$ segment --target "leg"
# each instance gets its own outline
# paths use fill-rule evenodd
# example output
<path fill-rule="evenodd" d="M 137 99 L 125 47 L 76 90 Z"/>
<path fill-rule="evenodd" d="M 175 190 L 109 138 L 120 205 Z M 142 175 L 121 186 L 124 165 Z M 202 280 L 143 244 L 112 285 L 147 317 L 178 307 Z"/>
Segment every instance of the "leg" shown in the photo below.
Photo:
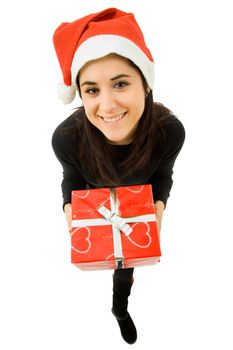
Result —
<path fill-rule="evenodd" d="M 130 269 L 118 269 L 114 271 L 113 278 L 113 308 L 114 314 L 121 318 L 123 318 L 127 315 L 128 300 L 133 282 L 133 275 L 134 269 L 132 268 L 128 268 Z"/>
<path fill-rule="evenodd" d="M 134 268 L 129 268 L 125 269 L 120 269 L 114 270 L 114 274 L 113 276 L 114 280 L 116 280 L 126 282 L 132 282 L 133 278 L 133 276 Z"/>
<path fill-rule="evenodd" d="M 131 344 L 135 342 L 137 338 L 137 333 L 136 328 L 127 309 L 128 305 L 128 300 L 133 282 L 133 276 L 134 268 L 128 269 L 118 269 L 114 271 L 113 278 L 113 303 L 112 312 L 116 318 L 120 328 L 121 332 L 123 338 L 126 342 Z"/>

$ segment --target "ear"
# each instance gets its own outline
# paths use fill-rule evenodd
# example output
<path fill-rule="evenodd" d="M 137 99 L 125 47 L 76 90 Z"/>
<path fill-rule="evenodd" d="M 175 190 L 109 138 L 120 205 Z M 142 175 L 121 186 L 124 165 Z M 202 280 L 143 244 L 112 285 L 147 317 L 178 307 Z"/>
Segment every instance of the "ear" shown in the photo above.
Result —
<path fill-rule="evenodd" d="M 146 93 L 146 98 L 150 92 L 150 88 L 148 87 L 147 86 Z"/>

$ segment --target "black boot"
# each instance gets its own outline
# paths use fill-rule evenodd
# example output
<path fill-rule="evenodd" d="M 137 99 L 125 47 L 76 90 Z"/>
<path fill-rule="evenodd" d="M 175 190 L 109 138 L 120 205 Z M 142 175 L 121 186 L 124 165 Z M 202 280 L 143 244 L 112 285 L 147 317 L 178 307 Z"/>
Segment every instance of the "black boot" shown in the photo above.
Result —
<path fill-rule="evenodd" d="M 127 309 L 128 305 L 128 297 L 130 293 L 133 282 L 124 282 L 113 278 L 113 302 L 112 313 L 116 318 L 120 328 L 121 334 L 123 338 L 127 343 L 132 344 L 137 340 L 137 331 L 132 319 Z"/>

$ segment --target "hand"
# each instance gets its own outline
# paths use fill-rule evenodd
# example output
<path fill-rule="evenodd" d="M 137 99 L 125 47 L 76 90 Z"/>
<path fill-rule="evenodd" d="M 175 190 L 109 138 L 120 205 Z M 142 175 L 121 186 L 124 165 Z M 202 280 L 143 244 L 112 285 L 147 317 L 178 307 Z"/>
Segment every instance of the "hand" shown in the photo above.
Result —
<path fill-rule="evenodd" d="M 159 244 L 161 240 L 161 235 L 160 235 L 162 223 L 162 218 L 165 206 L 163 202 L 161 201 L 156 201 L 155 204 L 156 220 L 157 230 L 158 232 Z M 160 259 L 157 261 L 160 262 Z"/>
<path fill-rule="evenodd" d="M 156 201 L 154 205 L 155 205 L 156 221 L 158 232 L 159 242 L 160 240 L 160 235 L 162 223 L 162 218 L 165 206 L 163 202 L 161 201 Z"/>
<path fill-rule="evenodd" d="M 69 232 L 71 230 L 72 216 L 72 208 L 71 203 L 67 203 L 64 208 L 64 210 L 66 218 L 68 228 Z"/>
<path fill-rule="evenodd" d="M 160 222 L 157 218 L 156 222 L 158 234 L 159 241 L 160 243 L 160 238 L 161 224 L 161 220 Z"/>
<path fill-rule="evenodd" d="M 161 221 L 160 223 L 157 219 L 156 221 L 157 228 L 159 241 L 160 244 L 160 237 L 161 225 Z M 159 258 L 157 262 L 160 262 L 160 258 Z"/>

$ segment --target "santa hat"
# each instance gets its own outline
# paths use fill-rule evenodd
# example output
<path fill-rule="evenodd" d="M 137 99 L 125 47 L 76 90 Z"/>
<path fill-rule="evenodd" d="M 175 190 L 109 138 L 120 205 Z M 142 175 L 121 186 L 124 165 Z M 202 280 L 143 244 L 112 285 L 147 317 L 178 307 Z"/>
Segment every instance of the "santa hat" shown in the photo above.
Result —
<path fill-rule="evenodd" d="M 53 38 L 54 45 L 63 75 L 63 83 L 60 83 L 58 89 L 59 98 L 66 104 L 71 103 L 75 96 L 77 87 L 76 84 L 76 78 L 79 71 L 88 61 L 100 58 L 112 53 L 118 54 L 133 61 L 136 66 L 138 66 L 145 78 L 150 89 L 153 89 L 154 71 L 154 62 L 151 54 L 145 43 L 142 32 L 135 19 L 133 14 L 124 12 L 115 8 L 110 8 L 97 13 L 88 15 L 73 22 L 63 23 L 56 29 Z"/>

